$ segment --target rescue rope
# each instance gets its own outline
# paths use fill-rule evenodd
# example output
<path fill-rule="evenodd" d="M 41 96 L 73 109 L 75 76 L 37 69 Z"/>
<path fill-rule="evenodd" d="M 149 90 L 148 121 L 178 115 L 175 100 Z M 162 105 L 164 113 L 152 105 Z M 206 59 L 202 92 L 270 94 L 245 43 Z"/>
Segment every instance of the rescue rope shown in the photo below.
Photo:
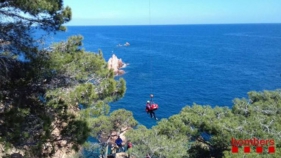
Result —
<path fill-rule="evenodd" d="M 149 1 L 149 56 L 150 60 L 149 58 L 150 66 L 150 94 L 153 94 L 153 82 L 152 80 L 153 78 L 152 71 L 153 73 L 152 68 L 152 59 L 151 46 L 151 42 L 152 44 L 151 39 L 151 4 L 150 0 Z"/>

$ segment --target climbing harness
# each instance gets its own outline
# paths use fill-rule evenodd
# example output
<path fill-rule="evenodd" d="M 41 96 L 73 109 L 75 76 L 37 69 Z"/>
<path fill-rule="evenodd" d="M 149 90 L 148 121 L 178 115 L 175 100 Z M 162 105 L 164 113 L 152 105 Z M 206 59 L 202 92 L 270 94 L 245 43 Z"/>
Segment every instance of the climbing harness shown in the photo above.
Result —
<path fill-rule="evenodd" d="M 153 100 L 154 95 L 152 93 L 150 96 L 151 100 L 150 98 L 150 105 L 149 110 L 153 111 L 151 110 L 157 110 L 158 108 L 158 104 L 154 103 Z"/>

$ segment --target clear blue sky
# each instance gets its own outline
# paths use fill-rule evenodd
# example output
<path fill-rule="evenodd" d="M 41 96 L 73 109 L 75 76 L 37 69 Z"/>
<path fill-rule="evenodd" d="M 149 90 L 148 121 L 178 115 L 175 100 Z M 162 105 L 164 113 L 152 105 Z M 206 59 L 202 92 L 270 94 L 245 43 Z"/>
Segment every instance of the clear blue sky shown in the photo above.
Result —
<path fill-rule="evenodd" d="M 64 5 L 72 8 L 73 15 L 72 21 L 66 25 L 132 25 L 177 24 L 217 24 L 240 23 L 281 23 L 281 0 L 149 0 L 74 0 L 64 0 Z"/>

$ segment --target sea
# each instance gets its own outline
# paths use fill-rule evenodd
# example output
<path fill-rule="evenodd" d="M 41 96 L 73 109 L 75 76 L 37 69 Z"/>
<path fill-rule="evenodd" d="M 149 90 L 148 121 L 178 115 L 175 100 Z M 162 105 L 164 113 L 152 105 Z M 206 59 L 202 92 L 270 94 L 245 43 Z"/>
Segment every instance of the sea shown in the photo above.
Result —
<path fill-rule="evenodd" d="M 137 26 L 68 26 L 66 32 L 60 32 L 48 38 L 49 42 L 57 42 L 62 41 L 73 35 L 80 35 L 84 36 L 83 47 L 88 52 L 97 52 L 101 50 L 106 61 L 114 54 L 128 65 L 123 68 L 126 74 L 116 77 L 117 80 L 121 77 L 126 80 L 127 88 L 124 98 L 110 104 L 112 111 L 119 109 L 125 109 L 131 111 L 134 117 L 140 124 L 150 128 L 158 123 L 145 112 L 145 105 L 147 100 L 150 100 L 150 94 L 154 95 L 153 101 L 159 105 L 156 115 L 159 119 L 168 118 L 180 112 L 183 107 L 194 104 L 216 106 L 223 106 L 232 107 L 234 98 L 246 98 L 249 91 L 275 90 L 281 88 L 281 24 L 221 24 L 219 25 L 159 25 Z M 123 46 L 127 41 L 131 45 Z"/>

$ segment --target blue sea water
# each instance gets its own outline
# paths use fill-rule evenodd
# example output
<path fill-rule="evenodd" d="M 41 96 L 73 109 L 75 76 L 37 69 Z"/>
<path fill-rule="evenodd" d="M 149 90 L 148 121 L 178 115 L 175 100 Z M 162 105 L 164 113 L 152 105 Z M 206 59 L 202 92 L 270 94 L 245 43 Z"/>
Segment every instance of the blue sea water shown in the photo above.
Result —
<path fill-rule="evenodd" d="M 151 119 L 145 111 L 145 102 L 150 99 L 150 93 L 154 94 L 154 101 L 158 103 L 160 107 L 156 112 L 158 118 L 167 118 L 180 112 L 183 107 L 195 103 L 203 105 L 220 106 L 226 106 L 231 107 L 234 98 L 238 98 L 247 97 L 247 92 L 251 91 L 274 90 L 281 87 L 281 24 L 235 24 L 231 25 L 187 25 L 151 26 L 69 26 L 67 32 L 57 34 L 49 41 L 61 41 L 72 35 L 80 35 L 84 36 L 84 47 L 86 51 L 96 52 L 101 49 L 107 62 L 113 53 L 115 54 L 125 62 L 130 64 L 124 70 L 127 72 L 122 77 L 126 80 L 127 86 L 125 97 L 118 101 L 110 104 L 112 110 L 124 108 L 133 112 L 134 116 L 140 124 L 150 127 L 156 124 L 155 120 Z M 118 44 L 123 44 L 129 41 L 130 47 L 117 47 Z"/>

